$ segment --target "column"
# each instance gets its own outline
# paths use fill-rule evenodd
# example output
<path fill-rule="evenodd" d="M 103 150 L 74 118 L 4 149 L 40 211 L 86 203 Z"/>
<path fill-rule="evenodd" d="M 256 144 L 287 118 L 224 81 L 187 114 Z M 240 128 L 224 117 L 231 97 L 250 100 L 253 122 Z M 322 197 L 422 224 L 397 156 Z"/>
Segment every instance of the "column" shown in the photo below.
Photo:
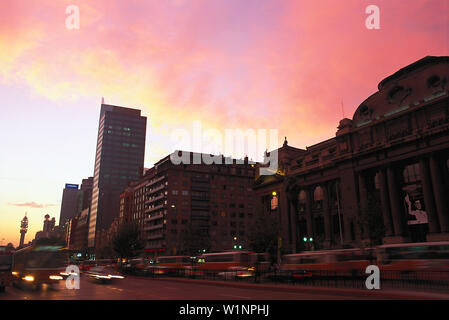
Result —
<path fill-rule="evenodd" d="M 401 201 L 399 191 L 397 185 L 396 178 L 392 167 L 387 167 L 388 186 L 390 197 L 390 205 L 392 216 L 393 224 L 395 233 L 394 236 L 404 236 L 404 228 L 402 216 L 403 212 L 401 210 Z"/>
<path fill-rule="evenodd" d="M 383 218 L 385 229 L 385 235 L 390 238 L 393 234 L 393 226 L 391 216 L 389 201 L 388 191 L 387 187 L 387 183 L 384 169 L 379 169 L 379 173 L 380 193 Z"/>
<path fill-rule="evenodd" d="M 305 189 L 306 197 L 306 212 L 307 232 L 307 237 L 314 237 L 313 226 L 312 207 L 311 194 L 310 189 Z"/>
<path fill-rule="evenodd" d="M 438 162 L 434 155 L 429 160 L 432 182 L 433 190 L 434 194 L 436 207 L 439 220 L 441 233 L 449 233 L 449 224 L 448 209 L 447 202 L 445 197 L 442 177 L 442 173 L 438 165 Z"/>
<path fill-rule="evenodd" d="M 360 197 L 360 201 L 361 209 L 366 209 L 367 207 L 367 193 L 365 181 L 365 178 L 362 172 L 359 172 L 358 175 L 359 191 Z"/>
<path fill-rule="evenodd" d="M 323 190 L 323 214 L 324 222 L 325 240 L 326 246 L 330 247 L 331 241 L 331 218 L 329 202 L 329 193 L 330 195 L 328 188 L 330 187 L 326 184 L 322 186 Z"/>
<path fill-rule="evenodd" d="M 429 233 L 436 233 L 440 232 L 440 230 L 438 218 L 433 197 L 433 192 L 432 188 L 430 175 L 427 163 L 427 159 L 422 158 L 420 161 L 420 173 L 424 196 L 425 206 L 429 222 Z"/>
<path fill-rule="evenodd" d="M 291 247 L 292 253 L 296 253 L 297 235 L 298 211 L 298 189 L 296 185 L 295 185 L 288 188 L 286 188 L 288 205 L 289 206 L 288 211 L 289 214 L 288 219 L 288 228 Z"/>
<path fill-rule="evenodd" d="M 341 200 L 340 196 L 341 192 L 340 187 L 340 181 L 335 184 L 337 200 L 337 216 L 339 228 L 338 237 L 338 243 L 342 246 L 345 240 L 345 235 L 346 235 L 345 231 L 347 227 L 344 222 L 344 219 L 341 206 Z"/>
<path fill-rule="evenodd" d="M 360 198 L 360 209 L 365 212 L 368 208 L 368 199 L 366 187 L 365 178 L 363 174 L 363 172 L 359 172 L 358 175 L 359 194 Z M 363 230 L 363 233 L 360 229 L 360 234 L 361 238 L 365 238 L 366 232 L 366 230 Z M 356 229 L 359 230 L 359 228 Z"/>

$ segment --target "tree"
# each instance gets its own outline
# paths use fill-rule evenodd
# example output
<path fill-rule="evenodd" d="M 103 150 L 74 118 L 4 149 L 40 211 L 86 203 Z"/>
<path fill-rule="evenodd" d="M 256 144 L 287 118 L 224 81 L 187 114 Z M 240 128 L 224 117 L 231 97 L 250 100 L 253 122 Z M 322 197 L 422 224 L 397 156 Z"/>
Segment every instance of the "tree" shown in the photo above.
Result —
<path fill-rule="evenodd" d="M 140 232 L 137 224 L 133 222 L 128 222 L 130 223 L 125 223 L 119 226 L 118 230 L 112 240 L 112 245 L 113 249 L 119 256 L 121 261 L 126 258 L 134 257 L 144 248 L 144 244 L 140 236 Z"/>
<path fill-rule="evenodd" d="M 190 222 L 185 230 L 181 233 L 180 238 L 181 251 L 185 254 L 191 255 L 195 255 L 204 250 L 208 251 L 210 248 L 210 238 L 209 234 L 206 229 L 201 228 L 199 224 L 194 222 Z"/>
<path fill-rule="evenodd" d="M 365 231 L 369 241 L 369 248 L 377 245 L 382 244 L 382 239 L 385 234 L 385 228 L 382 214 L 382 210 L 379 202 L 373 195 L 369 194 L 367 198 L 367 204 L 366 208 L 360 208 L 359 213 L 358 222 L 361 229 Z"/>
<path fill-rule="evenodd" d="M 247 237 L 246 241 L 248 246 L 250 250 L 260 253 L 269 253 L 273 260 L 277 254 L 278 238 L 280 234 L 280 229 L 277 215 L 270 212 L 261 211 L 257 215 L 254 224 L 250 228 Z"/>

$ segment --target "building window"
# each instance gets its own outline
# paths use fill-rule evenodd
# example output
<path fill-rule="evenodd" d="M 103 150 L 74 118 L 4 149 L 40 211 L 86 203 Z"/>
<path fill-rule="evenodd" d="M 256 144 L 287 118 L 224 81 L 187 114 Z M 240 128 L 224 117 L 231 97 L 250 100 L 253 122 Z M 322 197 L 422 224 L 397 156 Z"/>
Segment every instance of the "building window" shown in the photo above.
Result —
<path fill-rule="evenodd" d="M 419 163 L 414 164 L 410 165 L 409 165 L 405 167 L 403 172 L 404 182 L 407 183 L 411 183 L 415 182 L 420 181 L 420 174 L 419 167 Z"/>
<path fill-rule="evenodd" d="M 300 213 L 301 213 L 305 212 L 306 208 L 306 192 L 304 190 L 300 190 L 298 198 L 299 198 L 299 209 Z"/>
<path fill-rule="evenodd" d="M 322 208 L 324 196 L 322 187 L 318 186 L 314 189 L 314 209 L 319 210 L 323 209 Z"/>

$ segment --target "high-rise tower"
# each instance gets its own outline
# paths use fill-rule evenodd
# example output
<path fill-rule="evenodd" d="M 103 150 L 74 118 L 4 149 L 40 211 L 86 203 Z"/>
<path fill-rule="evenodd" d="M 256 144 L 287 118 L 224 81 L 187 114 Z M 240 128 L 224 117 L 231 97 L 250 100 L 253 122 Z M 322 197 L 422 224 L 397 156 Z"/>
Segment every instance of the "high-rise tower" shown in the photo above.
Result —
<path fill-rule="evenodd" d="M 146 126 L 147 118 L 142 116 L 140 110 L 121 107 L 112 105 L 102 104 L 101 106 L 95 163 L 91 207 L 91 211 L 89 220 L 88 241 L 88 247 L 93 248 L 95 244 L 96 231 L 110 226 L 114 218 L 119 217 L 120 194 L 127 185 L 129 181 L 136 180 L 141 176 L 143 172 L 145 148 Z"/>
<path fill-rule="evenodd" d="M 27 213 L 25 213 L 25 215 L 23 219 L 21 221 L 20 232 L 21 236 L 20 239 L 19 248 L 23 247 L 24 243 L 25 235 L 27 232 L 28 226 L 28 222 Z"/>
<path fill-rule="evenodd" d="M 77 213 L 81 211 L 82 192 L 79 188 L 79 184 L 65 184 L 65 189 L 64 187 L 63 194 L 61 204 L 61 208 L 59 221 L 59 225 L 63 226 L 67 222 L 74 217 Z"/>

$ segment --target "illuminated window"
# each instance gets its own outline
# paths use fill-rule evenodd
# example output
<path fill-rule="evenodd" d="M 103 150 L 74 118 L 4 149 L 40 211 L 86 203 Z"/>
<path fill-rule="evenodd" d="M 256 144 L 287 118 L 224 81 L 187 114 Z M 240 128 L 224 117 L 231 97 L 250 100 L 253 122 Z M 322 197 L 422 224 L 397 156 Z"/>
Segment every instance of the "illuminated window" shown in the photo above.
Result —
<path fill-rule="evenodd" d="M 314 205 L 315 209 L 321 209 L 322 207 L 323 202 L 324 198 L 324 195 L 322 187 L 318 186 L 314 189 L 313 198 L 314 196 Z"/>
<path fill-rule="evenodd" d="M 409 165 L 404 168 L 403 174 L 404 182 L 407 183 L 411 183 L 415 182 L 420 181 L 419 163 L 414 164 L 410 165 Z"/>

